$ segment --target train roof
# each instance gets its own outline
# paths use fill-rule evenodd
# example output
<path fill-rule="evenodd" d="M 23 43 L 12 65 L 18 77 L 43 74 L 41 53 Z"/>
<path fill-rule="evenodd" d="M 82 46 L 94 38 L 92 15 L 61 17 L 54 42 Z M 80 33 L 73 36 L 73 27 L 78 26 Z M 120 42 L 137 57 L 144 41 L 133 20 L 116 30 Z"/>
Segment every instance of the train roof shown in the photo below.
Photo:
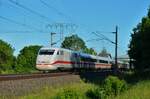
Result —
<path fill-rule="evenodd" d="M 51 47 L 43 47 L 39 50 L 46 50 L 50 49 L 55 50 L 62 50 L 67 52 L 78 53 L 80 52 L 76 51 L 75 51 L 63 48 Z"/>
<path fill-rule="evenodd" d="M 102 60 L 113 61 L 111 60 L 113 59 L 109 58 L 98 56 L 93 55 L 80 52 L 67 49 L 62 48 L 48 47 L 43 47 L 39 50 L 46 50 L 50 49 L 55 50 L 62 50 L 67 52 L 76 53 L 81 56 L 86 58 L 90 58 Z"/>

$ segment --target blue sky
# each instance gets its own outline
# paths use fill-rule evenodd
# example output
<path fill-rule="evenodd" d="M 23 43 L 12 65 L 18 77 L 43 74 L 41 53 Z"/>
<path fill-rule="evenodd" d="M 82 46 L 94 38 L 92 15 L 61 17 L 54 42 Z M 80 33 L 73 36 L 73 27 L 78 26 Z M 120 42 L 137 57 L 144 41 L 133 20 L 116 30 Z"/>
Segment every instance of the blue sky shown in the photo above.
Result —
<path fill-rule="evenodd" d="M 147 10 L 150 4 L 150 0 L 0 0 L 0 16 L 4 17 L 23 24 L 30 25 L 30 28 L 0 18 L 0 39 L 6 41 L 12 45 L 15 49 L 15 55 L 17 55 L 21 49 L 25 46 L 32 45 L 41 45 L 46 46 L 50 44 L 50 32 L 59 32 L 59 29 L 51 28 L 47 26 L 50 24 L 59 23 L 76 24 L 76 28 L 72 30 L 71 28 L 64 28 L 64 36 L 68 36 L 72 34 L 76 34 L 80 37 L 85 41 L 87 46 L 94 48 L 98 53 L 105 47 L 108 51 L 114 55 L 114 45 L 107 41 L 103 40 L 98 41 L 86 42 L 87 40 L 99 38 L 91 32 L 99 31 L 113 41 L 115 36 L 114 34 L 110 34 L 106 32 L 111 32 L 115 31 L 115 26 L 118 25 L 119 29 L 119 42 L 118 55 L 124 55 L 127 51 L 131 33 L 133 28 L 140 22 L 141 18 L 147 14 Z M 42 16 L 37 15 L 26 10 L 9 1 L 13 1 L 26 7 L 36 12 Z M 54 38 L 55 42 L 59 40 L 58 33 Z M 48 6 L 44 5 L 41 1 L 44 1 Z M 60 42 L 58 44 L 54 46 L 60 46 Z M 41 31 L 38 30 L 43 30 Z"/>

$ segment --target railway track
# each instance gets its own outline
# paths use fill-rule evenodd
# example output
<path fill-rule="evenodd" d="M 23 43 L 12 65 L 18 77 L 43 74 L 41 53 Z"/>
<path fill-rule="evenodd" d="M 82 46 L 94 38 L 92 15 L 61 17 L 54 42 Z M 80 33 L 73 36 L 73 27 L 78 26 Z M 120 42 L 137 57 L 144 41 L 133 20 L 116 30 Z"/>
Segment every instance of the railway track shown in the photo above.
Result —
<path fill-rule="evenodd" d="M 39 73 L 25 74 L 1 74 L 0 77 L 0 81 L 6 81 L 13 80 L 28 79 L 38 78 L 51 77 L 63 76 L 68 75 L 72 75 L 77 74 L 77 75 L 81 73 L 78 72 L 57 72 L 53 73 Z M 97 75 L 104 76 L 110 74 L 112 74 L 112 71 L 103 71 L 99 72 L 86 72 L 81 74 L 85 75 L 89 75 L 89 76 L 93 75 Z"/>
<path fill-rule="evenodd" d="M 13 80 L 28 79 L 36 78 L 49 77 L 54 77 L 68 75 L 74 74 L 71 72 L 59 72 L 57 73 L 42 73 L 28 74 L 5 74 L 7 75 L 3 74 L 5 75 L 0 75 L 0 81 L 4 81 Z"/>

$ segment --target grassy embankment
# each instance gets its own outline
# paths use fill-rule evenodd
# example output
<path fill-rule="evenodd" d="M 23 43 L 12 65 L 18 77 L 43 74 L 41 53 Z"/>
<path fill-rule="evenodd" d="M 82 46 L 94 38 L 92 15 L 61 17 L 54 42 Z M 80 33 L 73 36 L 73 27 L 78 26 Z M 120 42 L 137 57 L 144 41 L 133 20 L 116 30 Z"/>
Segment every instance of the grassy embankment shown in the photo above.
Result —
<path fill-rule="evenodd" d="M 63 86 L 58 88 L 54 88 L 46 87 L 41 90 L 37 91 L 37 93 L 32 93 L 28 95 L 24 96 L 17 97 L 15 96 L 10 98 L 19 99 L 65 99 L 66 96 L 70 98 L 66 98 L 69 99 L 94 99 L 96 98 L 89 97 L 87 94 L 88 91 L 97 88 L 101 87 L 103 85 L 99 85 L 89 82 L 84 83 L 86 82 L 81 81 L 81 83 L 77 83 Z M 113 95 L 108 96 L 107 99 L 149 99 L 150 95 L 150 81 L 147 77 L 148 77 L 148 73 L 146 76 L 144 75 L 146 77 L 146 79 L 143 79 L 143 74 L 142 76 L 139 76 L 135 75 L 131 76 L 123 77 L 128 83 L 128 89 L 123 92 L 119 93 L 117 96 Z M 99 92 L 101 93 L 98 92 L 103 98 L 103 95 L 102 95 L 104 91 Z M 0 97 L 3 98 L 7 98 L 5 97 Z M 75 98 L 71 98 L 72 96 Z M 97 92 L 95 93 L 97 94 Z"/>
<path fill-rule="evenodd" d="M 59 97 L 57 97 L 58 95 L 61 96 L 63 95 L 61 93 L 65 91 L 63 90 L 70 91 L 74 91 L 70 93 L 72 94 L 73 92 L 73 95 L 76 95 L 80 97 L 80 99 L 87 99 L 85 94 L 87 91 L 88 90 L 94 88 L 95 86 L 96 85 L 92 84 L 85 83 L 81 81 L 81 83 L 77 83 L 66 85 L 65 85 L 61 87 L 53 88 L 55 87 L 49 87 L 45 86 L 43 89 L 39 90 L 36 90 L 38 91 L 24 96 L 1 96 L 0 99 L 59 99 Z M 68 95 L 69 97 L 69 94 Z"/>
<path fill-rule="evenodd" d="M 129 88 L 129 89 L 123 93 L 119 95 L 116 97 L 114 98 L 119 99 L 150 99 L 150 71 L 146 71 L 144 72 L 138 73 L 126 75 L 126 77 L 122 77 L 128 82 Z"/>
<path fill-rule="evenodd" d="M 20 99 L 52 99 L 56 96 L 59 94 L 57 93 L 59 93 L 65 89 L 70 89 L 78 92 L 77 95 L 80 95 L 81 99 L 88 99 L 87 95 L 86 97 L 86 92 L 90 89 L 94 89 L 92 88 L 96 87 L 96 85 L 83 83 L 79 83 L 81 84 L 75 84 L 67 86 L 65 86 L 61 88 L 55 89 L 51 88 L 47 88 L 47 87 L 40 91 L 38 91 L 40 92 L 36 94 L 32 94 L 25 96 L 20 97 Z M 128 90 L 115 97 L 113 96 L 108 97 L 111 99 L 113 99 L 111 98 L 118 99 L 149 99 L 150 97 L 150 80 L 146 80 L 148 81 L 143 81 L 139 82 L 135 85 L 131 86 Z"/>
<path fill-rule="evenodd" d="M 149 78 L 150 73 L 148 72 L 144 72 L 146 73 L 138 74 L 134 74 L 130 73 L 128 74 L 124 77 L 121 77 L 126 80 L 128 84 L 128 90 L 125 91 L 116 96 L 112 95 L 111 95 L 106 98 L 111 99 L 149 99 L 150 95 L 150 82 Z M 81 99 L 90 99 L 87 95 L 87 91 L 89 90 L 93 90 L 93 89 L 98 87 L 102 85 L 97 85 L 89 83 L 90 82 L 84 83 L 86 82 L 80 82 L 82 83 L 66 86 L 65 86 L 61 88 L 55 89 L 47 88 L 43 90 L 39 93 L 37 94 L 33 94 L 26 96 L 22 97 L 22 99 L 31 99 L 38 98 L 36 99 L 51 98 L 49 99 L 54 98 L 58 99 L 55 97 L 58 95 L 62 95 L 58 93 L 60 93 L 65 89 L 70 89 L 76 91 L 74 92 L 78 92 L 74 94 L 77 95 L 79 95 Z"/>
<path fill-rule="evenodd" d="M 150 99 L 150 80 L 144 80 L 146 81 L 141 81 L 136 84 L 132 86 L 131 87 L 131 88 L 123 93 L 116 97 L 114 98 L 119 99 Z"/>

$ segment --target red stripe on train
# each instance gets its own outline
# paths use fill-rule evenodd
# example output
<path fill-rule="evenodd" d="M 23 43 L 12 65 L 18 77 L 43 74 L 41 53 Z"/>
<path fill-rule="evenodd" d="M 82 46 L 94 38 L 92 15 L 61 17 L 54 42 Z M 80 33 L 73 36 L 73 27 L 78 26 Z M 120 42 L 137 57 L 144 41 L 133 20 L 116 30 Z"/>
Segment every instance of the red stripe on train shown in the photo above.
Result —
<path fill-rule="evenodd" d="M 78 62 L 64 61 L 56 61 L 51 64 L 36 64 L 39 65 L 49 65 L 62 64 L 78 64 L 82 65 L 81 64 L 88 65 L 91 64 L 89 65 L 93 65 L 106 66 L 111 66 L 111 64 L 107 64 L 101 63 L 97 64 L 99 63 L 86 62 Z"/>

